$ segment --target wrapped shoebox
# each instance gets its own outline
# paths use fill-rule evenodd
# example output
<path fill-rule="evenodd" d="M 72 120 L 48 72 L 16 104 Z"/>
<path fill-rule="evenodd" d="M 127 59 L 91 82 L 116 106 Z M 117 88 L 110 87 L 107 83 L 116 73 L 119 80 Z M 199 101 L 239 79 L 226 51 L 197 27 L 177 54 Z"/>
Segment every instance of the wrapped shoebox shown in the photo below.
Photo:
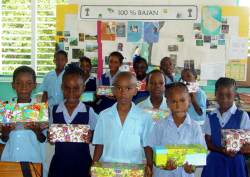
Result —
<path fill-rule="evenodd" d="M 137 83 L 137 87 L 138 91 L 146 91 L 146 81 L 142 80 L 144 81 L 138 81 Z"/>
<path fill-rule="evenodd" d="M 80 101 L 83 102 L 94 102 L 95 100 L 95 92 L 87 91 L 88 92 L 84 92 L 80 97 Z"/>
<path fill-rule="evenodd" d="M 76 143 L 84 142 L 85 144 L 84 136 L 87 135 L 90 129 L 90 127 L 89 125 L 75 124 L 52 124 L 49 129 L 49 134 L 51 143 L 52 142 L 78 142 Z"/>
<path fill-rule="evenodd" d="M 112 90 L 112 86 L 100 86 L 98 87 L 97 88 L 97 95 L 104 96 L 113 96 Z"/>
<path fill-rule="evenodd" d="M 20 123 L 20 122 L 26 125 L 38 123 L 44 126 L 48 125 L 48 104 L 46 103 L 10 103 L 8 104 L 4 103 L 0 103 L 0 124 L 3 124 Z"/>
<path fill-rule="evenodd" d="M 91 168 L 91 176 L 94 177 L 144 177 L 144 164 L 136 164 L 118 163 L 112 163 L 100 162 L 96 162 Z"/>
<path fill-rule="evenodd" d="M 177 166 L 181 166 L 185 164 L 186 162 L 189 164 L 196 166 L 204 166 L 206 165 L 206 161 L 207 151 L 203 146 L 197 144 L 195 145 L 174 145 L 158 146 L 153 148 L 153 157 L 154 163 L 156 167 L 162 167 L 166 166 L 167 161 L 171 159 L 175 162 Z"/>
<path fill-rule="evenodd" d="M 222 140 L 222 144 L 226 149 L 228 151 L 235 151 L 235 152 L 239 151 L 243 144 L 248 143 L 250 143 L 250 130 L 234 129 L 222 129 L 221 132 Z"/>
<path fill-rule="evenodd" d="M 164 119 L 169 115 L 169 111 L 165 110 L 157 109 L 146 108 L 145 110 L 144 108 L 144 111 L 150 114 L 153 120 L 154 121 L 158 121 L 162 119 Z"/>

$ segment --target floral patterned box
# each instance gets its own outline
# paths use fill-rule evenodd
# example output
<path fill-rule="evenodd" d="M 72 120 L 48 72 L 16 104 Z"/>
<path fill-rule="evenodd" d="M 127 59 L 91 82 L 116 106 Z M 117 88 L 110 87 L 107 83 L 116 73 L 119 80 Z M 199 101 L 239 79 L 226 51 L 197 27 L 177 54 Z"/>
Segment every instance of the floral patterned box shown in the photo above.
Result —
<path fill-rule="evenodd" d="M 17 123 L 19 122 L 28 124 L 37 123 L 48 124 L 48 104 L 46 103 L 10 103 L 8 104 L 0 102 L 0 124 L 4 124 Z"/>
<path fill-rule="evenodd" d="M 84 135 L 87 135 L 90 129 L 90 127 L 89 125 L 73 124 L 52 124 L 49 129 L 49 134 L 51 143 L 52 142 L 76 142 L 78 143 L 82 142 L 86 142 L 84 139 Z"/>
<path fill-rule="evenodd" d="M 101 95 L 106 96 L 113 96 L 112 90 L 112 86 L 99 86 L 97 89 L 97 95 L 103 96 Z"/>
<path fill-rule="evenodd" d="M 144 177 L 144 164 L 136 164 L 118 163 L 112 163 L 100 162 L 96 162 L 91 168 L 91 176 L 94 177 Z"/>
<path fill-rule="evenodd" d="M 248 143 L 250 143 L 250 132 L 249 130 L 235 129 L 222 129 L 221 132 L 222 140 L 222 144 L 226 149 L 228 151 L 239 151 L 243 144 Z"/>
<path fill-rule="evenodd" d="M 137 87 L 138 91 L 146 91 L 146 81 L 144 80 L 142 81 L 138 81 L 137 83 Z"/>
<path fill-rule="evenodd" d="M 144 109 L 144 111 L 150 114 L 153 120 L 154 121 L 158 121 L 162 119 L 165 119 L 169 114 L 170 113 L 166 110 L 157 109 L 153 109 L 147 108 L 148 109 Z"/>

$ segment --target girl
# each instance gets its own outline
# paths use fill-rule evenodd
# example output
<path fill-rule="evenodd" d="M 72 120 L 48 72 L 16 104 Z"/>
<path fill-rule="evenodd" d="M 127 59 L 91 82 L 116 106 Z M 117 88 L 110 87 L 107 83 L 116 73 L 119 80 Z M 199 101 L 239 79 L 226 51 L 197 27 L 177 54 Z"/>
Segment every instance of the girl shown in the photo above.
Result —
<path fill-rule="evenodd" d="M 146 75 L 148 74 L 146 74 L 148 67 L 147 61 L 143 58 L 139 56 L 135 57 L 135 58 L 133 62 L 133 68 L 136 75 L 137 81 L 142 82 L 146 82 Z M 133 97 L 133 101 L 136 103 L 140 102 L 145 99 L 149 96 L 149 92 L 147 91 L 138 91 L 136 95 Z"/>
<path fill-rule="evenodd" d="M 149 92 L 150 96 L 145 100 L 137 104 L 137 106 L 144 109 L 148 108 L 155 109 L 159 109 L 163 110 L 167 109 L 167 107 L 166 100 L 164 96 L 165 88 L 165 83 L 164 74 L 159 70 L 153 70 L 147 75 L 146 82 L 147 91 Z"/>
<path fill-rule="evenodd" d="M 92 109 L 87 106 L 83 103 L 79 101 L 80 96 L 84 89 L 84 84 L 82 70 L 78 67 L 71 67 L 66 68 L 66 69 L 62 79 L 62 88 L 65 101 L 61 102 L 60 104 L 53 107 L 52 113 L 52 117 L 53 123 L 60 124 L 89 124 L 92 131 L 94 130 L 96 122 L 96 116 Z M 49 177 L 67 177 L 71 176 L 78 177 L 89 177 L 89 171 L 91 163 L 91 158 L 89 148 L 89 144 L 83 143 L 61 143 L 57 142 L 59 143 L 55 143 L 55 153 L 52 159 L 50 166 L 49 173 Z M 88 141 L 90 141 L 92 132 L 90 133 L 84 138 Z"/>
<path fill-rule="evenodd" d="M 171 113 L 167 118 L 156 123 L 150 135 L 148 142 L 148 146 L 152 148 L 156 146 L 161 146 L 177 144 L 200 144 L 205 146 L 205 143 L 200 126 L 191 119 L 187 111 L 190 103 L 190 97 L 186 86 L 183 83 L 178 82 L 167 85 L 165 92 L 168 106 L 171 111 Z M 177 167 L 173 161 L 169 160 L 166 164 L 166 166 L 162 169 L 154 167 L 154 171 L 153 173 L 155 177 L 168 177 L 172 176 L 185 177 L 194 177 L 194 169 L 192 165 L 185 164 L 183 167 Z M 150 159 L 152 159 L 152 150 L 151 151 Z M 151 167 L 153 166 L 152 160 L 151 161 Z"/>
<path fill-rule="evenodd" d="M 247 113 L 237 108 L 234 102 L 235 97 L 236 93 L 236 83 L 233 79 L 227 78 L 221 78 L 216 81 L 215 88 L 215 94 L 219 107 L 209 114 L 205 122 L 204 127 L 205 138 L 208 148 L 211 151 L 207 157 L 207 165 L 203 168 L 202 177 L 210 177 L 214 176 L 227 177 L 248 177 L 247 167 L 245 161 L 244 154 L 247 153 L 249 154 L 250 150 L 249 144 L 244 144 L 240 151 L 241 152 L 229 152 L 224 149 L 221 145 L 221 129 L 250 129 L 250 121 Z"/>
<path fill-rule="evenodd" d="M 85 83 L 85 90 L 83 91 L 91 91 L 96 92 L 96 79 L 95 77 L 91 75 L 91 71 L 92 67 L 91 61 L 87 56 L 86 58 L 85 56 L 80 58 L 80 67 L 83 71 L 83 80 L 85 81 L 84 85 Z"/>
<path fill-rule="evenodd" d="M 99 85 L 110 86 L 112 86 L 113 82 L 115 78 L 119 73 L 120 72 L 119 69 L 123 62 L 124 57 L 122 55 L 120 52 L 112 52 L 109 56 L 109 67 L 110 71 L 103 74 L 102 74 L 100 82 L 99 80 Z M 112 97 L 101 96 L 97 101 L 96 103 L 95 110 L 98 114 L 99 113 L 103 110 L 110 107 L 111 106 L 117 101 Z"/>
<path fill-rule="evenodd" d="M 19 162 L 21 161 L 39 163 L 43 163 L 44 171 L 44 176 L 46 176 L 45 151 L 45 143 L 46 138 L 43 133 L 39 126 L 34 125 L 28 129 L 24 129 L 21 123 L 15 126 L 11 125 L 7 125 L 2 127 L 2 135 L 1 139 L 6 143 L 1 159 L 3 161 L 8 161 Z M 16 91 L 17 97 L 17 103 L 30 103 L 35 102 L 31 98 L 32 91 L 36 88 L 36 78 L 35 71 L 31 68 L 27 66 L 21 66 L 14 70 L 13 77 L 12 88 Z"/>
<path fill-rule="evenodd" d="M 165 84 L 169 84 L 174 82 L 178 82 L 180 78 L 180 76 L 175 74 L 174 71 L 174 65 L 171 59 L 172 58 L 166 57 L 165 57 L 161 59 L 160 65 L 160 69 L 164 72 L 165 76 Z"/>
<path fill-rule="evenodd" d="M 206 116 L 206 96 L 205 92 L 201 89 L 199 88 L 197 92 L 193 93 L 190 93 L 191 101 L 191 103 L 189 107 L 188 112 L 191 118 L 201 125 L 203 124 Z M 195 70 L 189 69 L 183 69 L 181 75 L 181 79 L 186 82 L 196 82 L 197 76 Z"/>
<path fill-rule="evenodd" d="M 148 150 L 144 149 L 146 141 L 152 122 L 148 115 L 140 109 L 136 107 L 132 101 L 133 96 L 136 94 L 136 80 L 132 73 L 128 72 L 120 72 L 117 76 L 113 84 L 114 85 L 113 92 L 118 102 L 111 107 L 107 109 L 100 113 L 95 132 L 93 140 L 93 144 L 95 144 L 95 149 L 94 154 L 93 161 L 113 162 L 126 163 L 142 163 L 144 150 L 146 151 Z"/>

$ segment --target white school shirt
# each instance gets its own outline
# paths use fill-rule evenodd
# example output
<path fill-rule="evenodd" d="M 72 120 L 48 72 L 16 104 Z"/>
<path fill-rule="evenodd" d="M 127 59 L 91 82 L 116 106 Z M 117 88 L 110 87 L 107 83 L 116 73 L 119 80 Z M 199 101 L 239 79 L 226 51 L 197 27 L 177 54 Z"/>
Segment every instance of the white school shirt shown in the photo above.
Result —
<path fill-rule="evenodd" d="M 234 115 L 237 109 L 236 104 L 235 106 L 235 102 L 228 110 L 221 115 L 221 113 L 219 111 L 219 107 L 217 108 L 213 111 L 210 113 L 212 114 L 216 113 L 219 120 L 220 125 L 222 128 L 226 125 L 230 118 L 233 113 Z M 250 130 L 250 122 L 248 114 L 244 111 L 242 117 L 241 123 L 240 125 L 240 129 L 246 129 Z M 210 122 L 208 116 L 206 117 L 205 123 L 203 127 L 203 130 L 206 135 L 210 135 L 211 137 L 211 131 Z"/>
<path fill-rule="evenodd" d="M 153 109 L 153 106 L 150 99 L 150 95 L 148 98 L 143 101 L 138 103 L 137 106 L 143 109 L 148 109 L 146 108 Z M 159 109 L 164 110 L 168 110 L 168 107 L 166 101 L 166 97 L 165 99 L 164 95 L 160 106 Z"/>
<path fill-rule="evenodd" d="M 200 126 L 190 118 L 189 114 L 187 113 L 184 121 L 178 128 L 176 125 L 173 119 L 172 114 L 170 114 L 167 118 L 160 121 L 155 124 L 150 134 L 148 142 L 148 146 L 152 147 L 152 148 L 156 146 L 175 145 L 182 144 L 200 144 L 206 147 L 206 145 Z M 178 167 L 177 169 L 170 171 L 166 170 L 162 170 L 158 168 L 154 167 L 153 171 L 154 177 L 194 177 L 194 173 L 190 174 L 186 173 L 183 168 L 184 167 Z"/>
<path fill-rule="evenodd" d="M 146 141 L 148 138 L 149 132 L 152 125 L 152 121 L 149 115 L 145 113 L 133 103 L 123 125 L 121 123 L 119 115 L 117 109 L 117 102 L 113 106 L 101 112 L 99 116 L 95 131 L 93 140 L 93 144 L 99 145 L 103 145 L 104 147 L 102 155 L 100 161 L 107 162 L 130 163 L 142 163 L 144 159 L 144 148 L 146 145 Z"/>

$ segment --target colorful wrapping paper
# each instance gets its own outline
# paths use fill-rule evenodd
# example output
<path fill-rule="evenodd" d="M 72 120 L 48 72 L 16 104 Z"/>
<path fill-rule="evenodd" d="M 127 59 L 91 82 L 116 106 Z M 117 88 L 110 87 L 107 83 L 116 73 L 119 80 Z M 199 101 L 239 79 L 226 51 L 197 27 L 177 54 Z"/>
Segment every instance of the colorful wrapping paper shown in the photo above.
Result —
<path fill-rule="evenodd" d="M 183 81 L 183 83 L 187 86 L 189 93 L 194 93 L 198 91 L 199 89 L 199 83 L 197 82 L 189 82 Z"/>
<path fill-rule="evenodd" d="M 102 96 L 100 95 L 107 96 L 113 96 L 112 90 L 112 86 L 99 86 L 97 89 L 97 95 L 99 95 Z"/>
<path fill-rule="evenodd" d="M 47 124 L 48 122 L 48 104 L 46 103 L 12 103 L 6 104 L 4 103 L 0 103 L 0 124 L 7 124 L 20 122 L 25 123 L 40 123 Z"/>
<path fill-rule="evenodd" d="M 250 130 L 234 129 L 222 129 L 221 132 L 222 140 L 222 144 L 226 149 L 228 151 L 234 151 L 238 152 L 242 146 L 242 145 L 246 143 L 250 143 Z"/>
<path fill-rule="evenodd" d="M 95 100 L 95 92 L 89 92 L 91 91 L 87 92 L 84 92 L 80 97 L 80 101 L 83 102 L 94 102 Z"/>
<path fill-rule="evenodd" d="M 96 162 L 91 168 L 91 176 L 94 177 L 143 177 L 144 175 L 144 165 L 142 164 L 135 164 L 117 163 L 112 163 L 100 162 Z"/>
<path fill-rule="evenodd" d="M 181 166 L 185 164 L 187 162 L 192 165 L 198 166 L 202 166 L 206 165 L 206 161 L 207 151 L 203 146 L 196 144 L 198 145 L 170 145 L 154 147 L 153 150 L 154 154 L 153 155 L 153 159 L 156 167 L 164 167 L 169 159 L 174 160 L 177 166 Z"/>
<path fill-rule="evenodd" d="M 150 114 L 153 120 L 154 121 L 158 121 L 162 119 L 165 119 L 169 114 L 169 112 L 164 110 L 158 109 L 154 109 L 146 108 L 148 109 L 144 109 L 144 111 Z"/>
<path fill-rule="evenodd" d="M 138 91 L 146 91 L 146 81 L 144 80 L 142 81 L 138 81 L 137 83 L 137 87 Z"/>
<path fill-rule="evenodd" d="M 87 135 L 89 130 L 90 130 L 90 126 L 89 125 L 73 124 L 52 124 L 49 129 L 49 134 L 51 143 L 52 142 L 75 142 L 79 143 L 81 142 L 85 142 L 84 137 L 84 135 Z"/>

